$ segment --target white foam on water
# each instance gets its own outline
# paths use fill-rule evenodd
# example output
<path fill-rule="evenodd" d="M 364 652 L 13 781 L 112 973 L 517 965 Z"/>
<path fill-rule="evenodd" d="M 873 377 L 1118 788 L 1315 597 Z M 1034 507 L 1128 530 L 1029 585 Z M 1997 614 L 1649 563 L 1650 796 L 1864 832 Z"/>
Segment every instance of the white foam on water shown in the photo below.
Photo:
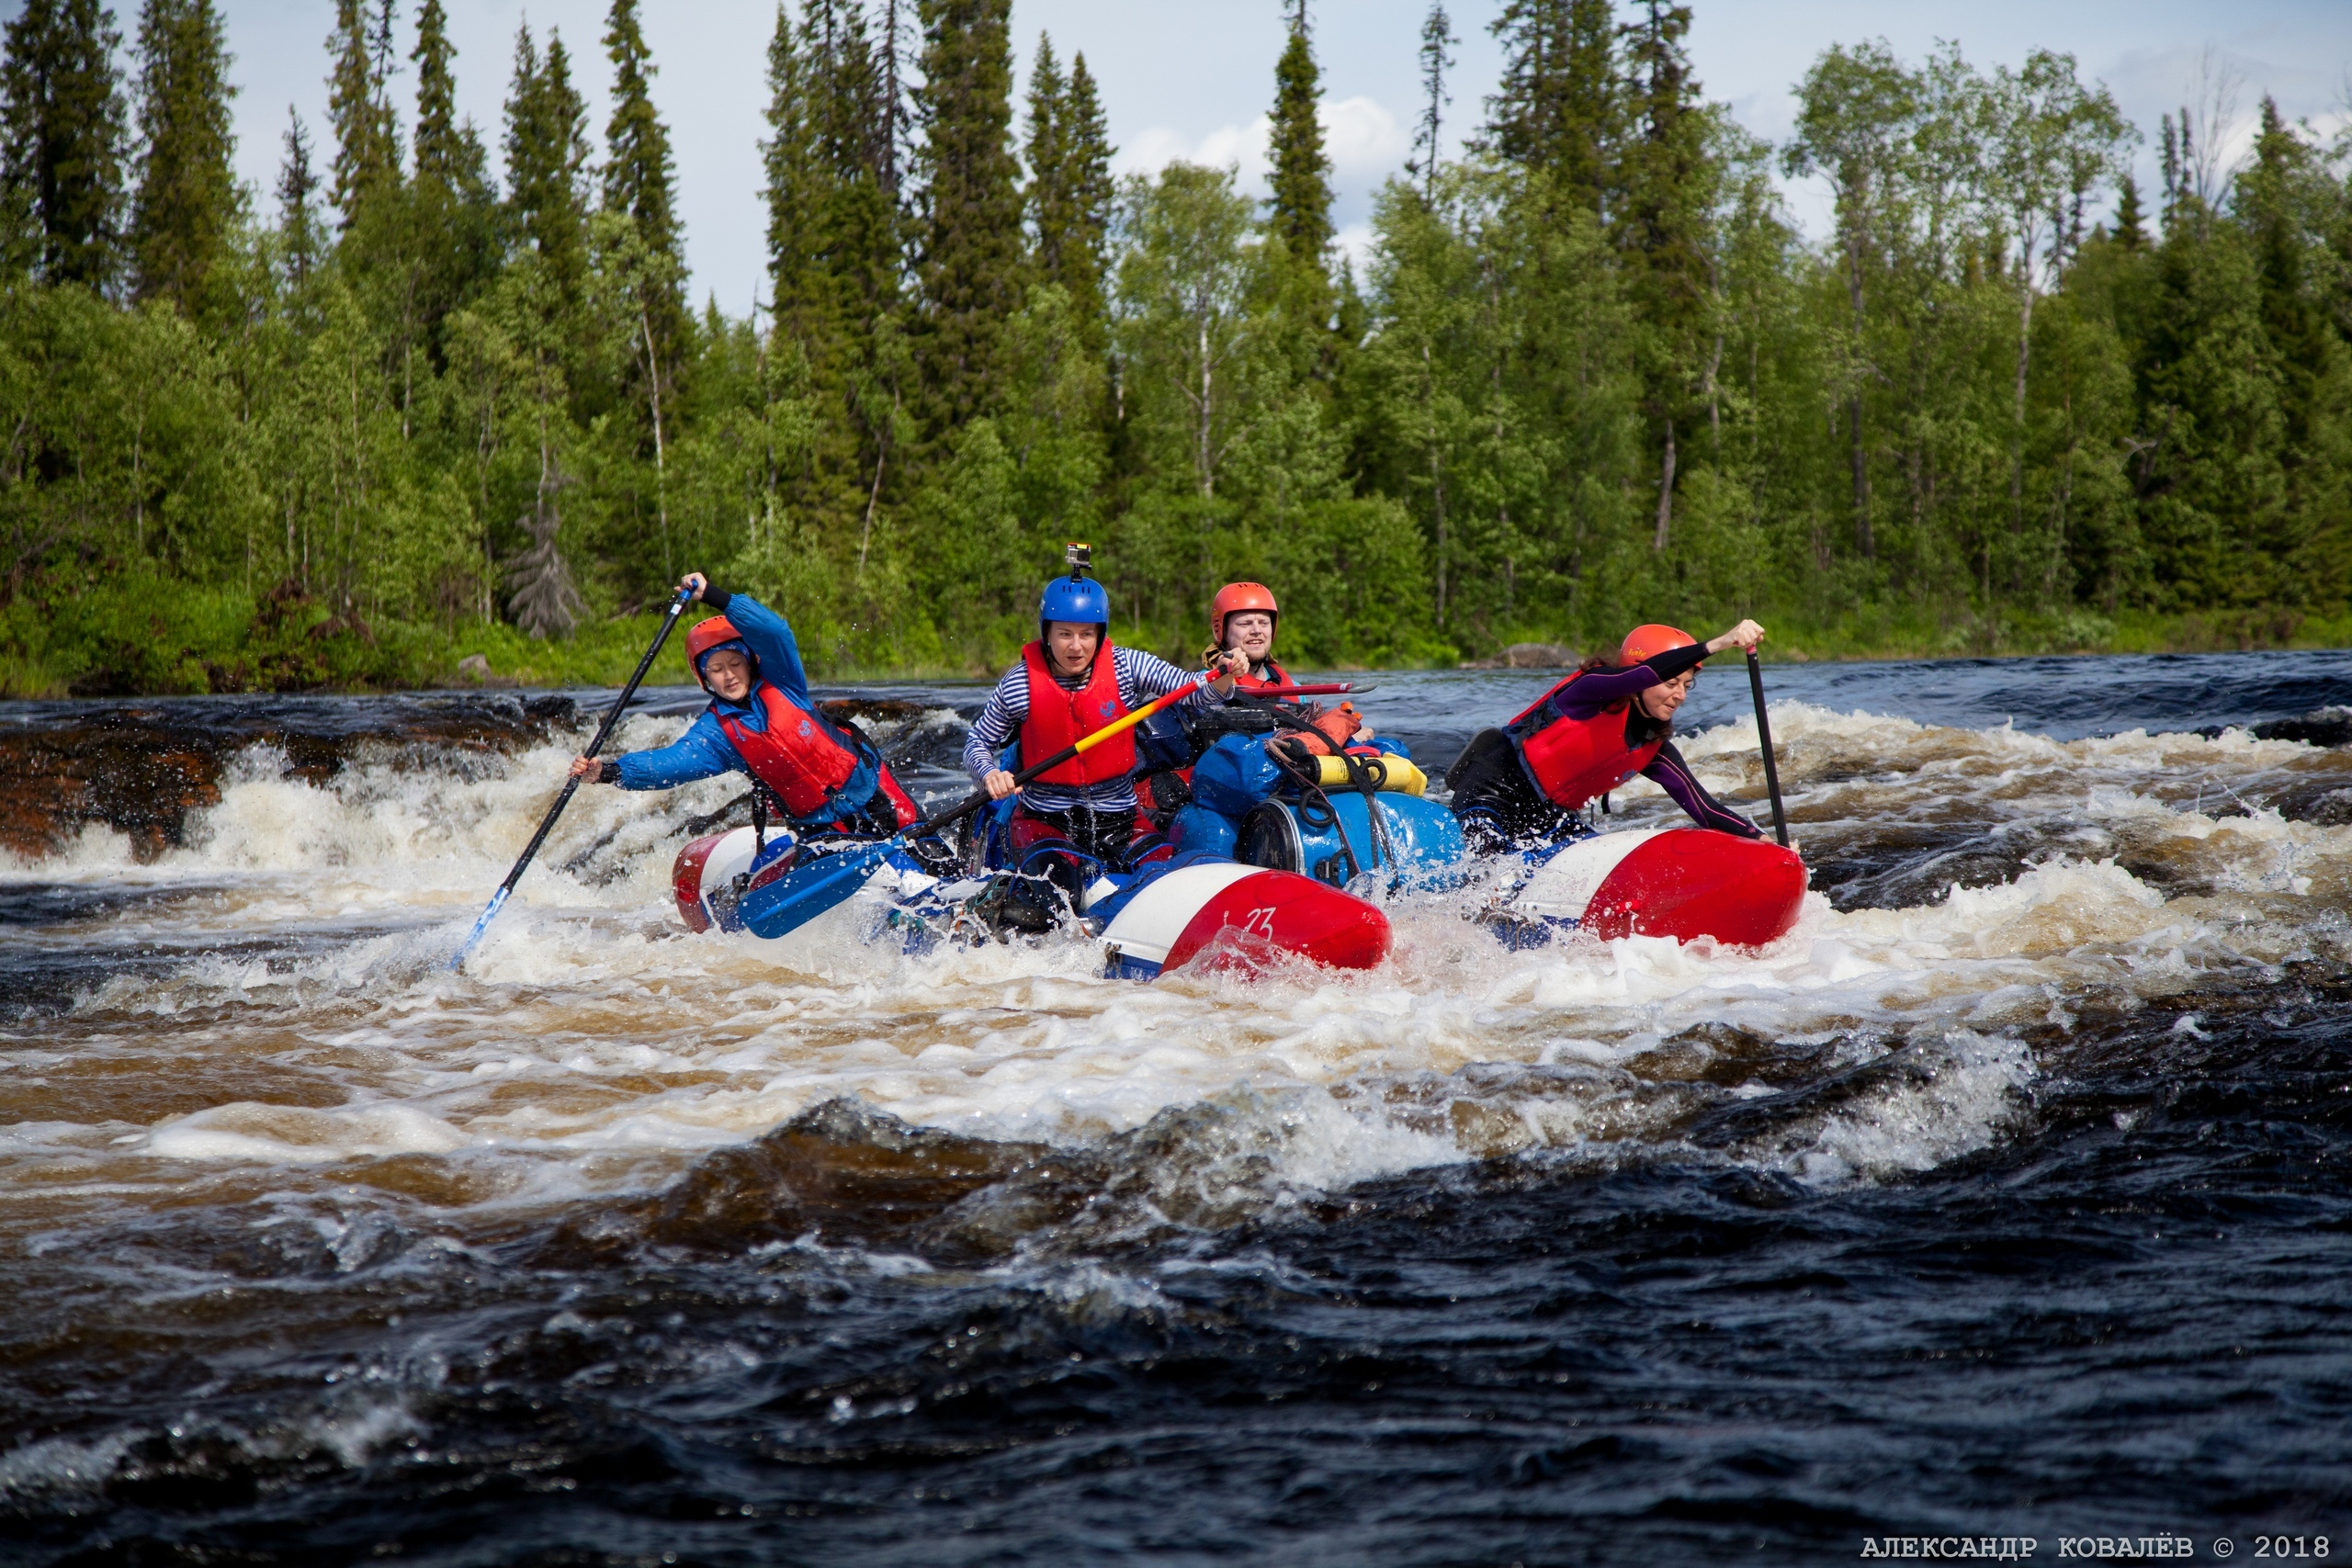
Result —
<path fill-rule="evenodd" d="M 400 1104 L 330 1110 L 233 1102 L 168 1121 L 153 1130 L 147 1140 L 147 1152 L 167 1159 L 229 1159 L 296 1164 L 319 1163 L 358 1156 L 411 1154 L 447 1154 L 466 1146 L 471 1141 L 464 1133 L 421 1110 Z"/>
<path fill-rule="evenodd" d="M 1834 1187 L 1920 1173 L 1990 1145 L 2003 1128 L 2018 1117 L 2021 1093 L 2037 1070 L 2030 1050 L 2019 1041 L 1955 1032 L 1941 1042 L 1928 1077 L 1867 1097 L 1827 1116 L 1807 1147 L 1769 1162 L 1812 1185 Z"/>
<path fill-rule="evenodd" d="M 131 1449 L 149 1434 L 125 1429 L 87 1439 L 60 1437 L 34 1440 L 0 1455 L 0 1495 L 31 1503 L 58 1494 L 94 1493 L 114 1475 Z"/>
<path fill-rule="evenodd" d="M 61 853 L 3 874 L 12 880 L 201 887 L 190 897 L 88 922 L 94 941 L 196 954 L 113 976 L 85 994 L 60 1035 L 152 1054 L 154 1072 L 201 1073 L 209 1062 L 300 1077 L 305 1105 L 279 1104 L 241 1075 L 218 1105 L 125 1130 L 118 1119 L 16 1129 L 23 1155 L 71 1146 L 116 1181 L 167 1186 L 174 1161 L 316 1169 L 389 1156 L 532 1160 L 528 1177 L 490 1186 L 537 1201 L 661 1179 L 712 1146 L 756 1136 L 823 1100 L 849 1094 L 910 1121 L 985 1137 L 1090 1144 L 1142 1126 L 1162 1111 L 1246 1090 L 1292 1120 L 1265 1154 L 1303 1188 L 1326 1189 L 1487 1147 L 1393 1118 L 1361 1086 L 1509 1064 L 1615 1071 L 1659 1041 L 1702 1024 L 1726 1023 L 1774 1039 L 1948 1040 L 1952 1064 L 1860 1121 L 1831 1119 L 1787 1168 L 1809 1180 L 1886 1179 L 1982 1145 L 2033 1066 L 2011 1035 L 2097 993 L 2159 998 L 2218 969 L 2352 948 L 2341 907 L 2352 886 L 2352 828 L 2197 810 L 2264 781 L 2346 776 L 2346 761 L 2298 743 L 2142 733 L 2062 743 L 2005 727 L 1969 731 L 1783 703 L 1771 712 L 1801 837 L 1852 821 L 1909 821 L 1966 833 L 2009 824 L 2053 824 L 2037 863 L 1994 886 L 1939 888 L 1907 908 L 1838 911 L 1815 894 L 1793 931 L 1760 953 L 1633 938 L 1509 953 L 1460 918 L 1459 899 L 1433 894 L 1392 901 L 1397 957 L 1367 975 L 1283 969 L 1258 979 L 1180 973 L 1148 987 L 1098 978 L 1096 947 L 1078 938 L 906 955 L 864 939 L 873 910 L 854 901 L 784 942 L 684 931 L 667 886 L 684 823 L 740 793 L 725 778 L 660 795 L 584 787 L 462 976 L 446 961 L 556 793 L 577 737 L 439 772 L 383 759 L 356 761 L 324 785 L 300 781 L 266 747 L 242 756 L 181 848 L 138 866 L 122 834 L 86 829 Z M 1760 792 L 1752 721 L 1716 727 L 1684 748 L 1712 788 Z M 1528 1122 L 1553 1145 L 1620 1136 L 1623 1122 L 1556 1097 Z M 661 744 L 684 721 L 633 718 L 617 749 Z M 319 1079 L 343 1084 L 348 1103 L 315 1109 Z"/>

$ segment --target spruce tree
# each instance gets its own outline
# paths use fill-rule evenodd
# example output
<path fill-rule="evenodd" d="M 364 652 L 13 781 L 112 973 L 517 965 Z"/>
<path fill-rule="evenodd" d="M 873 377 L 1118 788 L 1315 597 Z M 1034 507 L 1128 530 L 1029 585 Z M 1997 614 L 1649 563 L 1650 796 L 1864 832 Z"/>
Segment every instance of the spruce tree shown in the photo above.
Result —
<path fill-rule="evenodd" d="M 2141 196 L 2134 177 L 2128 173 L 2122 177 L 2115 219 L 2114 240 L 2123 250 L 2136 252 L 2145 249 L 2149 242 Z"/>
<path fill-rule="evenodd" d="M 165 299 L 188 316 L 210 319 L 222 303 L 210 296 L 212 278 L 236 218 L 237 190 L 231 165 L 234 141 L 228 102 L 235 90 L 225 79 L 229 62 L 221 21 L 210 0 L 147 0 L 140 27 L 141 153 L 130 238 L 138 299 Z"/>
<path fill-rule="evenodd" d="M 417 71 L 416 118 L 413 142 L 415 175 L 420 188 L 432 188 L 454 199 L 468 169 L 468 148 L 456 117 L 454 67 L 456 50 L 447 38 L 444 0 L 424 0 L 417 16 L 417 39 L 410 57 Z"/>
<path fill-rule="evenodd" d="M 424 0 L 416 16 L 416 39 L 409 58 L 416 71 L 414 175 L 407 206 L 405 247 L 413 252 L 413 283 L 409 309 L 437 368 L 447 364 L 446 323 L 450 314 L 477 298 L 492 278 L 499 262 L 499 222 L 483 146 L 471 122 L 458 120 L 455 101 L 455 49 L 449 39 L 444 0 Z"/>
<path fill-rule="evenodd" d="M 911 10 L 910 0 L 882 0 L 882 35 L 879 52 L 882 115 L 878 129 L 881 141 L 880 166 L 883 187 L 895 206 L 904 202 L 903 178 L 912 152 L 907 141 L 910 130 L 905 89 L 899 73 L 908 55 L 905 42 L 906 20 Z"/>
<path fill-rule="evenodd" d="M 1424 103 L 1411 158 L 1407 164 L 1408 175 L 1420 177 L 1424 200 L 1434 202 L 1436 175 L 1442 158 L 1442 133 L 1443 108 L 1453 100 L 1445 89 L 1445 73 L 1455 62 L 1451 51 L 1458 41 L 1442 0 L 1433 0 L 1423 25 L 1419 51 Z"/>
<path fill-rule="evenodd" d="M 1659 455 L 1653 550 L 1668 548 L 1678 458 L 1678 421 L 1683 425 L 1700 379 L 1700 343 L 1707 329 L 1710 261 L 1704 244 L 1710 180 L 1705 113 L 1683 44 L 1691 18 L 1687 6 L 1648 0 L 1645 17 L 1628 26 L 1629 121 L 1614 181 L 1619 192 L 1611 215 L 1612 235 L 1625 257 L 1629 292 L 1643 329 L 1640 356 L 1645 406 Z"/>
<path fill-rule="evenodd" d="M 1046 34 L 1041 32 L 1030 73 L 1027 99 L 1028 133 L 1024 152 L 1028 176 L 1026 205 L 1035 242 L 1035 259 L 1040 278 L 1050 278 L 1057 269 L 1061 240 L 1069 226 L 1068 197 L 1063 186 L 1063 156 L 1059 121 L 1067 84 Z"/>
<path fill-rule="evenodd" d="M 1489 28 L 1504 43 L 1505 62 L 1499 90 L 1490 100 L 1485 142 L 1498 155 L 1544 174 L 1566 203 L 1598 212 L 1604 204 L 1621 116 L 1615 50 L 1617 32 L 1611 0 L 1508 0 Z"/>
<path fill-rule="evenodd" d="M 681 234 L 674 210 L 674 171 L 667 130 L 650 98 L 650 82 L 655 72 L 639 19 L 637 0 L 613 0 L 604 41 L 614 68 L 614 107 L 606 128 L 607 162 L 604 172 L 605 209 L 626 213 L 635 220 L 640 238 L 649 249 L 675 262 L 682 254 Z"/>
<path fill-rule="evenodd" d="M 1321 94 L 1318 73 L 1309 39 L 1305 0 L 1295 0 L 1287 43 L 1276 67 L 1276 99 L 1272 118 L 1269 226 L 1299 265 L 1323 276 L 1332 239 L 1330 171 L 1317 116 Z"/>
<path fill-rule="evenodd" d="M 797 29 L 783 13 L 769 54 L 771 139 L 764 142 L 775 350 L 823 414 L 809 444 L 808 467 L 791 481 L 796 507 L 870 538 L 871 526 L 893 465 L 905 395 L 899 353 L 901 251 L 899 215 L 886 185 L 891 154 L 887 62 L 876 57 L 857 8 L 840 0 L 810 0 Z"/>
<path fill-rule="evenodd" d="M 1318 112 L 1321 93 L 1318 70 L 1311 49 L 1306 0 L 1293 0 L 1287 45 L 1278 61 L 1271 133 L 1271 195 L 1266 204 L 1266 229 L 1281 244 L 1286 268 L 1275 281 L 1279 313 L 1285 322 L 1283 349 L 1294 367 L 1327 386 L 1338 377 L 1340 344 L 1333 334 L 1335 301 L 1329 262 L 1333 234 L 1329 159 L 1324 151 Z"/>
<path fill-rule="evenodd" d="M 770 134 L 761 144 L 764 175 L 763 194 L 768 209 L 767 238 L 771 308 L 779 329 L 809 290 L 808 277 L 822 249 L 810 227 L 819 204 L 824 177 L 810 94 L 811 63 L 802 58 L 789 13 L 780 5 L 768 51 L 767 73 L 770 99 L 765 116 Z"/>
<path fill-rule="evenodd" d="M 28 0 L 6 31 L 5 62 L 0 62 L 0 130 L 6 131 L 5 169 L 21 263 L 35 267 L 47 281 L 106 289 L 119 277 L 126 114 L 113 55 L 120 41 L 111 11 L 94 0 Z"/>
<path fill-rule="evenodd" d="M 2278 404 L 2282 424 L 2279 458 L 2286 474 L 2293 523 L 2266 543 L 2289 564 L 2318 525 L 2342 520 L 2342 465 L 2352 453 L 2352 408 L 2347 407 L 2345 340 L 2331 325 L 2312 274 L 2320 251 L 2307 235 L 2305 214 L 2341 199 L 2327 177 L 2317 171 L 2315 151 L 2288 126 L 2269 94 L 2260 105 L 2254 161 L 2236 185 L 2236 203 L 2252 235 L 2264 332 L 2276 370 Z"/>
<path fill-rule="evenodd" d="M 284 152 L 276 193 L 279 203 L 279 230 L 288 280 L 298 290 L 305 284 L 322 258 L 323 246 L 314 200 L 321 181 L 313 169 L 310 140 L 298 112 L 289 105 L 289 123 L 283 141 Z"/>
<path fill-rule="evenodd" d="M 382 0 L 382 12 L 371 17 L 362 0 L 337 0 L 336 22 L 327 42 L 334 62 L 330 75 L 329 118 L 336 138 L 332 199 L 346 231 L 358 220 L 362 208 L 377 196 L 397 189 L 400 180 L 400 156 L 395 122 L 388 97 L 389 60 L 382 50 L 389 32 L 391 0 Z"/>
<path fill-rule="evenodd" d="M 1035 240 L 1035 272 L 1040 282 L 1059 284 L 1068 295 L 1071 315 L 1087 346 L 1098 353 L 1107 341 L 1103 288 L 1107 262 L 1105 247 L 1115 191 L 1109 170 L 1111 152 L 1097 95 L 1081 53 L 1065 77 L 1043 34 L 1031 75 L 1028 209 Z"/>
<path fill-rule="evenodd" d="M 604 43 L 615 69 L 613 110 L 606 128 L 607 162 L 603 175 L 605 209 L 629 217 L 650 264 L 639 282 L 639 327 L 651 357 L 640 392 L 651 402 L 659 400 L 662 383 L 674 383 L 690 322 L 684 301 L 684 264 L 682 236 L 674 208 L 674 170 L 668 131 L 650 98 L 650 83 L 656 70 L 644 39 L 636 0 L 612 0 Z"/>
<path fill-rule="evenodd" d="M 924 185 L 922 244 L 918 265 L 923 305 L 917 349 L 928 434 L 935 438 L 995 407 L 1001 394 L 999 356 L 1003 321 L 1023 299 L 1024 268 L 1018 170 L 1011 138 L 1010 0 L 922 0 L 923 83 L 916 96 L 916 118 L 924 135 L 919 164 Z"/>
<path fill-rule="evenodd" d="M 538 255 L 567 310 L 578 303 L 587 273 L 584 175 L 589 155 L 584 103 L 571 83 L 567 54 L 559 33 L 551 28 L 543 60 L 526 23 L 518 31 L 514 78 L 506 108 L 505 144 L 509 209 L 523 239 Z"/>
<path fill-rule="evenodd" d="M 670 570 L 667 455 L 671 428 L 678 418 L 678 378 L 690 322 L 683 295 L 684 271 L 679 227 L 674 211 L 674 176 L 668 133 L 650 97 L 650 83 L 656 71 L 644 38 L 636 0 L 612 0 L 603 42 L 614 69 L 613 108 L 607 124 L 604 194 L 605 210 L 628 219 L 635 241 L 616 258 L 635 318 L 629 339 L 627 401 L 644 421 L 655 466 L 655 503 L 662 536 L 665 576 Z"/>

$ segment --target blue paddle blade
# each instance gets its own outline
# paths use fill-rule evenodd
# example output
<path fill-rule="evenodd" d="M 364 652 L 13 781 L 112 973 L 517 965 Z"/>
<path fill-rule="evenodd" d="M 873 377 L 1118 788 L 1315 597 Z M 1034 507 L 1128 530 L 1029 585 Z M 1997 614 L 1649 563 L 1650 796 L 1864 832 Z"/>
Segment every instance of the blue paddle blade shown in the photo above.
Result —
<path fill-rule="evenodd" d="M 747 929 L 764 939 L 786 934 L 853 897 L 899 841 L 895 839 L 826 857 L 746 894 L 738 908 Z"/>
<path fill-rule="evenodd" d="M 505 902 L 512 889 L 503 885 L 496 892 L 465 940 L 450 961 L 449 968 L 453 971 L 461 970 L 463 964 Z"/>

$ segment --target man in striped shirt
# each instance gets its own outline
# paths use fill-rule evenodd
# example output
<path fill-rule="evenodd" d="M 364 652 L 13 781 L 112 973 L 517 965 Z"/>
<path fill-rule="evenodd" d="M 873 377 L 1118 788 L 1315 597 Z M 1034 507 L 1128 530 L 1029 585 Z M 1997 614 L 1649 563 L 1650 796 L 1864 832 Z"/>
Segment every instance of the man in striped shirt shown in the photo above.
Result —
<path fill-rule="evenodd" d="M 963 760 L 975 781 L 997 801 L 1016 794 L 1014 775 L 998 764 L 997 754 L 1017 736 L 1026 763 L 1048 758 L 1144 703 L 1191 682 L 1193 675 L 1150 654 L 1108 643 L 1108 597 L 1100 585 L 1074 572 L 1047 583 L 1040 606 L 1040 637 L 1003 677 L 968 735 Z M 1131 776 L 1136 757 L 1132 731 L 1125 731 L 1018 789 L 1019 801 L 1010 823 L 1013 869 L 1028 877 L 1044 877 L 1075 907 L 1079 894 L 1098 869 L 1128 869 L 1159 851 L 1148 820 L 1139 812 Z M 1008 899 L 1005 922 L 1032 931 L 1050 922 L 1058 912 L 1034 896 Z M 1236 667 L 1246 668 L 1246 654 L 1222 655 L 1223 673 L 1185 702 L 1222 701 L 1231 693 Z"/>

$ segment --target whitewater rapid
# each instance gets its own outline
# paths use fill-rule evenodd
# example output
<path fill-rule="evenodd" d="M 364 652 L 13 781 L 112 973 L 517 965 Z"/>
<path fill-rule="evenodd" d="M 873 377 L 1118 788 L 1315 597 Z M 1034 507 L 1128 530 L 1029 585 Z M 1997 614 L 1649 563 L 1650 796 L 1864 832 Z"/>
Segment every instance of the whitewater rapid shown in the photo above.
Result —
<path fill-rule="evenodd" d="M 739 791 L 719 779 L 657 796 L 584 789 L 462 976 L 446 960 L 548 801 L 579 738 L 564 732 L 502 756 L 358 755 L 327 780 L 298 778 L 275 745 L 245 747 L 175 847 L 141 862 L 122 832 L 90 824 L 59 852 L 6 866 L 7 880 L 104 895 L 88 912 L 16 938 L 115 964 L 11 1026 L 0 1151 L 14 1174 L 0 1205 L 107 1194 L 109 1202 L 161 1201 L 188 1179 L 332 1184 L 351 1162 L 424 1161 L 469 1204 L 545 1203 L 662 1186 L 703 1156 L 843 1095 L 910 1123 L 990 1140 L 1085 1146 L 1178 1108 L 1238 1094 L 1266 1123 L 1282 1189 L 1328 1190 L 1396 1171 L 1540 1148 L 1570 1159 L 1709 1158 L 1835 1184 L 1923 1171 L 2001 1137 L 2041 1071 L 2033 1042 L 2084 1012 L 2154 1009 L 2220 974 L 2346 957 L 2352 758 L 2299 742 L 2144 731 L 2060 741 L 2005 726 L 1971 729 L 1783 702 L 1771 712 L 1793 832 L 1817 873 L 1898 839 L 1925 844 L 1854 908 L 1816 890 L 1791 934 L 1759 953 L 1635 938 L 1510 953 L 1440 895 L 1395 899 L 1396 957 L 1368 975 L 1172 976 L 1149 987 L 1098 978 L 1096 948 L 1079 939 L 908 955 L 860 940 L 867 912 L 854 903 L 788 943 L 684 931 L 667 885 L 684 822 L 720 810 Z M 1921 1063 L 1791 1130 L 1701 1151 L 1681 1139 L 1697 1095 L 1765 1095 L 1769 1081 L 1674 1059 L 1725 1054 L 1707 1033 L 1806 1051 L 1815 1080 L 1905 1051 Z M 1684 745 L 1710 790 L 1753 807 L 1762 790 L 1752 720 L 1716 724 Z M 622 727 L 619 750 L 662 744 L 685 720 L 639 716 Z M 1669 808 L 1640 782 L 1619 799 L 1635 824 Z M 93 1081 L 63 1104 L 35 1088 L 54 1073 Z"/>

